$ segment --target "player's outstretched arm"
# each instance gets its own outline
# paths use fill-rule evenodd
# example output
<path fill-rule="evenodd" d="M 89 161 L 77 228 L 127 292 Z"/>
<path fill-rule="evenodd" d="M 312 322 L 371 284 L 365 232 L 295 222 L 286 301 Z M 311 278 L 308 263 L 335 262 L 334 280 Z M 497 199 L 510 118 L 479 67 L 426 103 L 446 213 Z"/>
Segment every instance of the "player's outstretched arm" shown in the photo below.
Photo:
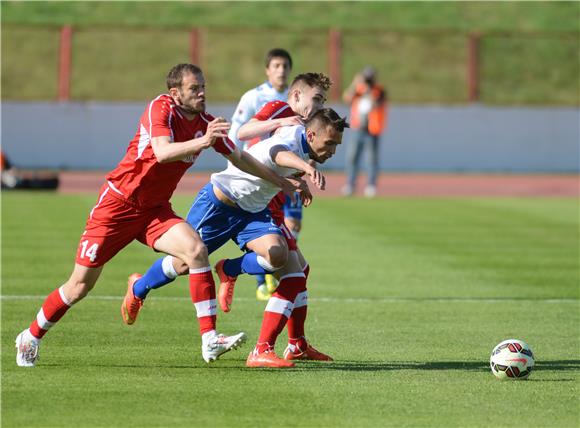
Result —
<path fill-rule="evenodd" d="M 280 149 L 272 155 L 272 159 L 278 166 L 295 169 L 303 172 L 308 175 L 311 181 L 318 189 L 323 190 L 325 189 L 325 179 L 324 175 L 310 164 L 302 159 L 294 153 L 290 151 L 282 149 Z"/>
<path fill-rule="evenodd" d="M 172 144 L 170 138 L 166 136 L 156 137 L 152 138 L 151 142 L 154 153 L 159 163 L 165 163 L 177 161 L 199 153 L 203 150 L 212 146 L 217 138 L 227 138 L 227 134 L 230 124 L 222 118 L 216 118 L 208 124 L 206 134 L 200 137 L 177 144 Z"/>
<path fill-rule="evenodd" d="M 293 116 L 277 119 L 265 120 L 253 119 L 241 126 L 237 134 L 237 138 L 242 141 L 246 141 L 266 135 L 270 135 L 274 131 L 280 127 L 285 126 L 293 126 L 302 124 L 302 120 L 297 116 Z"/>
<path fill-rule="evenodd" d="M 225 157 L 236 167 L 245 172 L 263 179 L 273 184 L 278 187 L 294 201 L 296 200 L 294 194 L 299 188 L 299 184 L 291 181 L 281 176 L 274 171 L 258 161 L 251 155 L 247 152 L 236 149 L 236 151 Z"/>

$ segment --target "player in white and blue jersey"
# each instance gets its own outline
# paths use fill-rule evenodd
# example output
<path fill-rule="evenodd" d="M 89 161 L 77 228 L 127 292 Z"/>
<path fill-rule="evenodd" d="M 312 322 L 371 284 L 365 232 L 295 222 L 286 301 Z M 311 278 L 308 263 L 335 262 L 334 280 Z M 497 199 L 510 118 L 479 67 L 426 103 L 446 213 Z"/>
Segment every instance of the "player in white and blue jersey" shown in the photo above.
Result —
<path fill-rule="evenodd" d="M 289 53 L 285 49 L 275 48 L 268 52 L 265 59 L 265 71 L 267 78 L 266 82 L 244 93 L 241 98 L 231 119 L 231 127 L 228 136 L 240 149 L 246 148 L 249 142 L 239 140 L 237 135 L 239 128 L 253 118 L 255 114 L 259 112 L 266 103 L 273 101 L 286 101 L 288 97 L 288 79 L 292 66 L 292 59 Z"/>
<path fill-rule="evenodd" d="M 293 367 L 291 351 L 284 360 L 274 354 L 275 340 L 284 327 L 291 313 L 297 296 L 306 290 L 306 276 L 303 271 L 306 262 L 295 247 L 289 250 L 288 235 L 273 222 L 267 206 L 279 189 L 262 179 L 247 174 L 231 164 L 227 169 L 211 176 L 211 180 L 198 194 L 186 219 L 200 235 L 210 254 L 231 239 L 246 253 L 239 258 L 217 262 L 216 269 L 221 281 L 219 302 L 224 311 L 229 311 L 236 277 L 241 274 L 276 273 L 280 280 L 278 287 L 266 308 L 259 341 L 247 362 L 248 367 Z M 275 135 L 253 146 L 248 152 L 259 162 L 285 177 L 291 177 L 297 174 L 306 174 L 317 188 L 324 189 L 324 176 L 307 162 L 311 159 L 321 164 L 334 155 L 338 144 L 342 142 L 342 130 L 349 125 L 332 109 L 322 109 L 303 125 L 284 127 Z M 158 288 L 174 280 L 177 275 L 186 273 L 188 267 L 179 259 L 169 256 L 157 261 L 134 286 L 133 291 L 136 298 L 143 300 L 151 289 Z M 308 359 L 326 360 L 330 358 L 306 344 L 299 355 L 305 355 L 308 346 Z M 302 200 L 308 205 L 312 199 L 308 191 Z"/>

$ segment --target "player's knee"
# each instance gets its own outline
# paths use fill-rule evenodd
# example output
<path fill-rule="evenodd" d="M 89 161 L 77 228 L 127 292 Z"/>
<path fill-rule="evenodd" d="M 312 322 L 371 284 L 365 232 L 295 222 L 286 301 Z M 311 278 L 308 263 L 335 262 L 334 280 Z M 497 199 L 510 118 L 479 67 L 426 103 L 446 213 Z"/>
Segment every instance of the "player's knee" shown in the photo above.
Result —
<path fill-rule="evenodd" d="M 282 268 L 286 263 L 288 259 L 288 250 L 286 246 L 274 245 L 268 249 L 267 260 L 270 264 L 277 269 Z"/>
<path fill-rule="evenodd" d="M 183 259 L 187 266 L 188 267 L 194 266 L 200 263 L 204 263 L 208 261 L 208 252 L 206 246 L 201 242 L 192 242 L 186 250 Z"/>
<path fill-rule="evenodd" d="M 174 262 L 173 263 L 173 267 L 175 271 L 178 275 L 184 275 L 188 273 L 189 271 L 189 265 L 185 262 L 180 259 L 173 258 Z"/>

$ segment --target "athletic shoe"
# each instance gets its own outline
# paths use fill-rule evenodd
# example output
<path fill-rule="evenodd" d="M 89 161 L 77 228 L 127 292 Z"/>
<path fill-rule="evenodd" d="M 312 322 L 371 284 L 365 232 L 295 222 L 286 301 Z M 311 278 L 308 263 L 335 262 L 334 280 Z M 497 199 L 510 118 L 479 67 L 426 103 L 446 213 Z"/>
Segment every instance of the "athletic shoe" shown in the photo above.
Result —
<path fill-rule="evenodd" d="M 206 339 L 202 338 L 202 358 L 208 363 L 215 361 L 223 354 L 233 349 L 236 349 L 246 341 L 247 337 L 243 331 L 233 336 L 227 336 L 220 334 L 215 335 Z"/>
<path fill-rule="evenodd" d="M 16 361 L 18 366 L 23 367 L 34 367 L 39 357 L 39 353 L 40 339 L 34 338 L 27 328 L 19 334 L 16 339 L 15 344 L 17 351 Z"/>
<path fill-rule="evenodd" d="M 128 277 L 128 288 L 121 307 L 121 311 L 123 322 L 128 325 L 134 324 L 137 318 L 138 314 L 141 309 L 143 305 L 143 300 L 135 296 L 133 292 L 133 286 L 136 281 L 143 276 L 137 273 L 134 273 Z"/>
<path fill-rule="evenodd" d="M 265 277 L 267 289 L 270 294 L 273 294 L 276 289 L 277 289 L 278 285 L 278 283 L 275 277 L 271 274 L 266 274 Z"/>
<path fill-rule="evenodd" d="M 373 185 L 369 185 L 365 187 L 364 193 L 365 197 L 370 198 L 374 198 L 376 195 L 376 187 Z"/>
<path fill-rule="evenodd" d="M 223 312 L 228 312 L 231 310 L 231 306 L 233 299 L 234 289 L 237 277 L 233 277 L 229 276 L 224 272 L 223 267 L 225 260 L 224 258 L 216 263 L 215 268 L 216 274 L 218 275 L 220 282 L 218 294 L 218 301 L 221 308 Z"/>
<path fill-rule="evenodd" d="M 354 190 L 353 187 L 347 184 L 342 187 L 341 192 L 343 196 L 348 197 L 352 196 L 354 194 Z"/>
<path fill-rule="evenodd" d="M 268 350 L 261 353 L 258 353 L 254 351 L 250 353 L 247 359 L 246 364 L 247 367 L 257 368 L 261 367 L 274 368 L 286 368 L 293 367 L 294 363 L 283 359 L 279 357 L 275 354 L 274 350 Z"/>
<path fill-rule="evenodd" d="M 308 343 L 305 350 L 300 349 L 299 344 L 293 345 L 289 344 L 284 352 L 284 359 L 289 360 L 304 360 L 327 361 L 333 361 L 333 358 L 317 350 Z"/>
<path fill-rule="evenodd" d="M 257 300 L 264 301 L 268 301 L 272 295 L 268 290 L 268 288 L 266 284 L 262 284 L 256 288 L 256 296 Z"/>

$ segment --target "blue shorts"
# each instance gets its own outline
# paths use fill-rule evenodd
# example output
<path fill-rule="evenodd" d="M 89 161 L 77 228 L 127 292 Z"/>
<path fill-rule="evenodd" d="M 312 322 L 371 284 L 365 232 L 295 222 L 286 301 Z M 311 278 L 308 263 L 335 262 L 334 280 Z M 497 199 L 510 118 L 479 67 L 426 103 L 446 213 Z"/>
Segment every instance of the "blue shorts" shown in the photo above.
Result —
<path fill-rule="evenodd" d="M 213 185 L 209 182 L 199 192 L 191 207 L 186 219 L 189 224 L 197 231 L 207 248 L 209 255 L 215 251 L 231 239 L 243 250 L 248 242 L 268 234 L 284 235 L 273 221 L 268 207 L 257 213 L 250 213 L 239 208 L 227 205 L 217 199 L 213 190 Z"/>
<path fill-rule="evenodd" d="M 290 197 L 286 195 L 285 198 L 285 202 L 283 207 L 284 211 L 284 218 L 292 218 L 298 220 L 302 220 L 302 216 L 303 206 L 300 197 L 298 193 L 296 193 L 296 202 L 292 204 Z"/>

